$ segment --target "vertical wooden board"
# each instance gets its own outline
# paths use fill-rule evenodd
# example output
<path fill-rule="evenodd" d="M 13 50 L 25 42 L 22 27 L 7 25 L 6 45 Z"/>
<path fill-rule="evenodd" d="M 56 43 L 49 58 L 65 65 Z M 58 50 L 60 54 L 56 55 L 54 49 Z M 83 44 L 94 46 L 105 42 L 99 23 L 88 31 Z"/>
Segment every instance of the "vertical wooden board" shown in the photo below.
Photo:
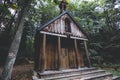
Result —
<path fill-rule="evenodd" d="M 77 44 L 78 44 L 78 49 L 80 60 L 80 66 L 83 67 L 84 66 L 84 62 L 83 55 L 81 49 L 81 45 L 79 44 L 80 42 L 79 40 Z"/>
<path fill-rule="evenodd" d="M 49 64 L 48 69 L 51 69 L 51 45 L 49 41 L 49 45 L 48 48 L 49 46 L 48 53 L 49 56 L 48 57 L 48 66 Z"/>
<path fill-rule="evenodd" d="M 55 54 L 54 44 L 51 39 L 53 38 L 50 36 L 49 37 L 47 41 L 47 51 L 46 49 L 47 55 L 47 69 L 49 70 L 54 69 L 54 52 Z"/>
<path fill-rule="evenodd" d="M 54 33 L 57 33 L 57 28 L 56 27 L 57 25 L 55 20 L 53 24 L 54 24 Z"/>
<path fill-rule="evenodd" d="M 51 59 L 50 62 L 51 60 L 50 65 L 51 63 L 50 68 L 51 70 L 53 66 L 53 47 L 51 43 L 50 48 L 50 56 Z"/>
<path fill-rule="evenodd" d="M 58 33 L 60 33 L 61 29 L 60 24 L 61 22 L 60 21 L 62 20 L 58 19 L 58 23 L 57 30 L 58 28 Z"/>
<path fill-rule="evenodd" d="M 48 69 L 48 55 L 49 57 L 48 52 L 48 41 L 47 43 L 48 39 L 46 42 L 47 45 L 46 48 L 47 51 L 46 52 L 47 57 L 46 55 L 46 69 Z"/>
<path fill-rule="evenodd" d="M 40 54 L 39 52 L 40 56 L 39 63 L 39 68 L 41 71 L 41 67 L 42 59 L 42 51 L 43 53 L 42 49 L 43 51 L 42 45 L 42 41 L 41 39 L 40 46 Z"/>
<path fill-rule="evenodd" d="M 77 29 L 77 35 L 79 38 L 81 34 L 79 29 L 76 25 Z"/>
<path fill-rule="evenodd" d="M 52 44 L 53 44 L 52 47 L 52 61 L 53 65 L 52 63 L 52 69 L 56 68 L 55 67 L 55 43 L 53 39 Z"/>
<path fill-rule="evenodd" d="M 47 70 L 49 67 L 49 63 L 48 65 L 49 57 L 49 48 L 48 39 L 47 41 L 46 52 L 47 56 L 46 59 L 47 63 L 46 61 L 47 65 Z"/>
<path fill-rule="evenodd" d="M 51 24 L 53 24 L 53 32 L 55 32 L 55 22 Z"/>
<path fill-rule="evenodd" d="M 66 44 L 67 46 L 65 38 L 61 38 L 61 49 L 62 53 L 61 51 L 62 61 L 62 68 L 65 69 L 69 68 L 68 55 L 68 47 L 67 49 Z"/>
<path fill-rule="evenodd" d="M 50 57 L 48 65 L 49 64 L 50 64 L 49 68 L 52 69 L 53 67 L 53 55 L 54 51 L 53 48 L 53 44 L 51 40 L 50 41 L 51 37 L 49 37 L 49 55 L 50 55 L 49 59 Z"/>
<path fill-rule="evenodd" d="M 77 26 L 77 36 L 80 36 L 79 32 L 79 28 Z"/>
<path fill-rule="evenodd" d="M 65 32 L 64 29 L 64 22 L 61 18 L 61 33 L 63 34 Z"/>
<path fill-rule="evenodd" d="M 63 48 L 63 52 L 62 56 L 63 60 L 63 69 L 66 69 L 66 63 L 67 65 L 66 58 L 66 50 L 67 49 Z"/>
<path fill-rule="evenodd" d="M 59 29 L 60 33 L 61 34 L 62 34 L 61 29 L 62 31 L 62 26 L 61 28 L 62 23 L 62 19 L 60 17 L 60 31 Z"/>
<path fill-rule="evenodd" d="M 52 69 L 55 69 L 55 44 L 54 39 L 52 43 L 53 45 L 53 50 L 52 57 L 53 55 L 52 63 L 53 61 Z"/>
<path fill-rule="evenodd" d="M 91 62 L 89 56 L 88 49 L 87 48 L 87 44 L 85 40 L 84 43 L 84 44 L 86 55 L 88 62 L 88 66 L 90 67 L 91 66 Z"/>
<path fill-rule="evenodd" d="M 43 46 L 43 50 L 44 56 L 43 54 L 44 60 L 44 69 L 46 69 L 46 34 L 42 35 L 44 36 L 43 39 L 44 37 Z"/>
<path fill-rule="evenodd" d="M 73 29 L 74 31 L 73 20 L 70 25 L 71 25 L 71 32 L 74 37 L 74 34 L 72 33 L 74 33 Z"/>
<path fill-rule="evenodd" d="M 56 22 L 56 32 L 59 33 L 59 31 L 57 30 L 59 30 L 58 27 L 59 29 L 59 24 L 58 20 L 59 22 L 59 18 Z"/>
<path fill-rule="evenodd" d="M 66 48 L 65 58 L 66 64 L 66 69 L 69 68 L 69 64 L 68 57 L 68 48 Z"/>
<path fill-rule="evenodd" d="M 70 68 L 73 68 L 73 54 L 72 50 L 73 52 L 72 48 L 69 52 L 69 62 Z"/>
<path fill-rule="evenodd" d="M 81 51 L 80 47 L 79 49 L 78 53 L 79 51 L 80 62 L 80 66 L 83 67 L 84 65 L 83 57 Z"/>
<path fill-rule="evenodd" d="M 48 27 L 48 32 L 50 32 L 50 24 Z"/>
<path fill-rule="evenodd" d="M 57 23 L 57 25 L 56 30 L 57 28 L 57 33 L 59 33 L 60 27 L 60 20 L 58 18 Z"/>
<path fill-rule="evenodd" d="M 55 69 L 58 69 L 58 46 L 57 42 L 57 38 L 56 36 L 55 48 Z"/>
<path fill-rule="evenodd" d="M 65 69 L 69 68 L 68 65 L 69 67 L 68 60 L 68 49 L 66 48 L 62 48 L 62 68 Z"/>
<path fill-rule="evenodd" d="M 77 31 L 75 24 L 73 24 L 73 31 L 72 35 L 73 34 L 76 36 L 78 34 L 76 33 Z"/>
<path fill-rule="evenodd" d="M 60 19 L 60 34 L 62 34 L 62 19 Z"/>
<path fill-rule="evenodd" d="M 50 44 L 50 41 L 48 42 L 49 43 L 49 46 L 48 47 L 49 49 L 48 49 L 48 54 L 49 54 L 48 65 L 49 65 L 48 68 L 51 69 L 51 44 Z M 49 39 L 48 39 L 49 40 Z"/>
<path fill-rule="evenodd" d="M 73 27 L 73 33 L 71 33 L 75 36 L 77 35 L 75 33 L 76 31 L 74 23 L 72 27 Z"/>
<path fill-rule="evenodd" d="M 75 38 L 74 43 L 76 55 L 77 61 L 78 66 L 77 64 L 78 69 L 80 66 L 80 59 L 78 51 L 78 43 L 76 42 L 78 42 Z"/>
<path fill-rule="evenodd" d="M 59 52 L 58 41 L 58 37 L 56 37 L 56 69 L 59 69 L 59 65 L 60 64 L 59 61 L 60 63 L 59 59 L 60 61 L 59 56 Z"/>
<path fill-rule="evenodd" d="M 69 53 L 70 55 L 70 67 L 73 68 L 73 54 L 72 50 L 73 52 L 72 48 Z"/>
<path fill-rule="evenodd" d="M 64 59 L 65 49 L 63 48 L 61 48 L 61 54 L 62 58 L 61 63 L 62 68 L 64 68 Z"/>
<path fill-rule="evenodd" d="M 79 35 L 80 33 L 79 37 L 82 37 L 82 33 L 83 32 L 79 31 Z"/>
<path fill-rule="evenodd" d="M 75 50 L 76 49 L 72 48 L 73 60 L 74 64 L 73 67 L 76 68 L 76 59 Z"/>
<path fill-rule="evenodd" d="M 53 32 L 53 28 L 52 30 L 53 27 L 53 24 L 50 24 L 50 32 Z"/>
<path fill-rule="evenodd" d="M 57 67 L 58 61 L 58 57 L 57 52 L 58 54 L 57 47 L 57 43 L 55 41 L 55 48 L 54 46 L 55 50 L 55 54 L 54 52 L 55 61 L 54 59 L 55 63 L 54 64 L 56 70 L 58 66 Z"/>
<path fill-rule="evenodd" d="M 59 32 L 61 35 L 61 17 L 59 21 L 60 22 L 59 25 Z"/>
<path fill-rule="evenodd" d="M 49 44 L 47 39 L 46 44 L 47 44 L 46 49 L 46 56 L 47 54 L 46 58 L 46 62 L 47 66 L 46 64 L 46 69 L 49 69 L 49 63 L 48 65 L 49 57 Z"/>
<path fill-rule="evenodd" d="M 69 57 L 70 55 L 70 66 L 71 68 L 75 68 L 76 66 L 76 55 L 74 47 L 72 46 L 70 49 L 69 55 L 70 53 Z"/>
<path fill-rule="evenodd" d="M 42 46 L 43 47 L 42 50 L 43 48 L 42 53 L 41 57 L 42 55 L 41 60 L 41 65 L 42 63 L 41 68 L 41 72 L 44 72 L 46 68 L 46 53 L 45 55 L 46 51 L 45 53 L 46 49 L 46 34 L 43 34 L 43 41 Z"/>
<path fill-rule="evenodd" d="M 61 38 L 59 36 L 57 41 L 58 45 L 58 55 L 59 59 L 58 62 L 59 60 L 58 64 L 59 68 L 57 69 L 61 70 L 62 66 L 62 61 L 61 48 Z"/>
<path fill-rule="evenodd" d="M 75 68 L 77 68 L 77 64 L 76 59 L 77 57 L 75 53 L 75 49 L 73 49 L 74 58 L 75 64 Z"/>
<path fill-rule="evenodd" d="M 78 36 L 78 28 L 74 23 L 75 28 L 74 26 L 75 30 L 75 36 Z"/>

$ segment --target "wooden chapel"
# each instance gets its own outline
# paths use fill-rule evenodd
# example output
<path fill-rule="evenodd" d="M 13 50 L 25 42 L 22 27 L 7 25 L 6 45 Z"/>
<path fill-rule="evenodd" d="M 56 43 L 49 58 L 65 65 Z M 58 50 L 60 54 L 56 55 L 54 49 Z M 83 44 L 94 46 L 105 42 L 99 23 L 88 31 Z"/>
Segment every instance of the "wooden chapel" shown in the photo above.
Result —
<path fill-rule="evenodd" d="M 58 16 L 51 20 L 47 23 L 41 27 L 38 28 L 36 32 L 35 39 L 35 66 L 34 68 L 36 71 L 45 72 L 43 71 L 54 70 L 52 71 L 57 70 L 74 69 L 79 69 L 77 68 L 85 67 L 89 65 L 90 67 L 90 61 L 88 55 L 87 47 L 86 42 L 88 40 L 85 32 L 82 28 L 75 20 L 70 14 L 66 9 L 65 11 L 67 3 L 64 2 L 64 0 L 63 1 L 60 6 L 61 10 L 61 12 Z M 83 56 L 83 54 L 81 50 L 81 47 L 84 47 L 85 52 L 85 56 Z M 87 59 L 87 61 L 88 65 L 85 65 L 85 59 Z M 82 42 L 85 45 L 81 45 Z M 66 5 L 62 5 L 65 3 Z"/>
<path fill-rule="evenodd" d="M 98 69 L 94 67 L 91 67 L 91 65 L 88 53 L 87 47 L 87 43 L 86 43 L 88 40 L 87 36 L 85 32 L 82 28 L 75 20 L 66 9 L 67 2 L 65 1 L 67 0 L 62 0 L 60 6 L 59 6 L 61 10 L 59 15 L 44 25 L 40 27 L 36 30 L 35 41 L 35 46 L 34 62 L 35 60 L 34 71 L 35 71 L 33 76 L 32 77 L 33 80 L 120 80 L 120 77 L 118 76 L 114 76 L 110 73 L 106 73 L 104 70 Z M 84 51 L 81 50 L 84 48 Z"/>

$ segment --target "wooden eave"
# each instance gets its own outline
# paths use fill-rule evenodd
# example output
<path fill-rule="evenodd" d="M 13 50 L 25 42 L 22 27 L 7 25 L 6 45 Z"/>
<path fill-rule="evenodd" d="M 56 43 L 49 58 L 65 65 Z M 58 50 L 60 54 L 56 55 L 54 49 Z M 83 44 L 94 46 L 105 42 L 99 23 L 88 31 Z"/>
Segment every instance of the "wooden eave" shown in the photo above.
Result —
<path fill-rule="evenodd" d="M 40 31 L 41 34 L 45 34 L 54 36 L 58 36 L 67 38 L 67 35 L 61 34 L 49 33 L 51 32 Z M 70 37 L 71 39 L 75 39 L 82 40 L 89 40 L 87 39 L 80 37 L 82 38 L 71 36 Z"/>

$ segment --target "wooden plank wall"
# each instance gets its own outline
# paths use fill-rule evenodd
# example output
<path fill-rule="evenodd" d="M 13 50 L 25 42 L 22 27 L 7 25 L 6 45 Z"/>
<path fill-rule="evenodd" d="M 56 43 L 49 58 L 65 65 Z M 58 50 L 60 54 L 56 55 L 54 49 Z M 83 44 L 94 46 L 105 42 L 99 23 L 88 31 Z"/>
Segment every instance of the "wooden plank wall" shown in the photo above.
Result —
<path fill-rule="evenodd" d="M 74 48 L 70 48 L 69 51 L 69 59 L 70 63 L 69 61 L 70 68 L 76 68 L 77 66 L 76 58 L 75 49 Z"/>
<path fill-rule="evenodd" d="M 43 43 L 42 45 L 43 41 L 41 38 L 40 44 L 41 42 L 40 47 L 40 68 L 41 70 L 43 63 L 42 65 L 43 61 L 45 64 L 45 70 L 56 70 L 58 69 L 60 65 L 59 64 L 59 60 L 58 56 L 59 58 L 58 49 L 58 37 L 54 36 L 46 35 L 46 45 L 45 54 L 46 56 L 44 58 L 45 58 L 45 62 L 44 62 L 42 58 L 43 58 Z M 62 69 L 77 68 L 77 63 L 76 59 L 77 57 L 74 44 L 74 39 L 65 38 L 61 38 L 61 57 L 62 55 L 61 65 Z M 79 55 L 78 55 L 80 59 L 80 66 L 84 66 L 84 63 L 82 55 L 80 48 L 80 46 L 78 46 L 78 51 Z M 78 41 L 77 44 L 79 44 Z"/>
<path fill-rule="evenodd" d="M 66 13 L 64 16 L 63 14 L 63 16 L 52 23 L 45 28 L 44 31 L 58 34 L 66 34 L 65 29 L 65 18 L 68 18 L 70 21 L 71 32 L 71 36 L 82 38 L 87 38 L 85 36 L 80 29 L 71 19 Z"/>
<path fill-rule="evenodd" d="M 57 41 L 57 37 L 54 37 L 48 36 L 47 39 L 46 54 L 47 54 L 46 58 L 47 60 L 46 61 L 47 65 L 46 63 L 46 69 L 50 70 L 49 69 L 51 70 L 52 69 L 57 69 L 58 67 L 58 54 Z"/>

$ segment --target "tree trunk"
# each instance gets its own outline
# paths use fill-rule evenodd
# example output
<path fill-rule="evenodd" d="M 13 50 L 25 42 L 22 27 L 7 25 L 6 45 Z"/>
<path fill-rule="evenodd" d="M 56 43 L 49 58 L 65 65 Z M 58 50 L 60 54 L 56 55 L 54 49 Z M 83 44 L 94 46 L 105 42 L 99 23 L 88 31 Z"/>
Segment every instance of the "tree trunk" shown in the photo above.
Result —
<path fill-rule="evenodd" d="M 15 63 L 16 58 L 20 43 L 22 35 L 22 34 L 24 27 L 25 17 L 28 11 L 30 3 L 31 3 L 31 0 L 26 0 L 28 1 L 25 1 L 23 5 L 23 9 L 21 9 L 21 12 L 19 16 L 18 17 L 19 21 L 18 19 L 18 22 L 15 22 L 20 24 L 16 24 L 16 27 L 18 27 L 16 34 L 9 50 L 9 51 L 5 65 L 4 69 L 2 73 L 2 80 L 11 80 L 11 77 L 14 63 Z"/>

